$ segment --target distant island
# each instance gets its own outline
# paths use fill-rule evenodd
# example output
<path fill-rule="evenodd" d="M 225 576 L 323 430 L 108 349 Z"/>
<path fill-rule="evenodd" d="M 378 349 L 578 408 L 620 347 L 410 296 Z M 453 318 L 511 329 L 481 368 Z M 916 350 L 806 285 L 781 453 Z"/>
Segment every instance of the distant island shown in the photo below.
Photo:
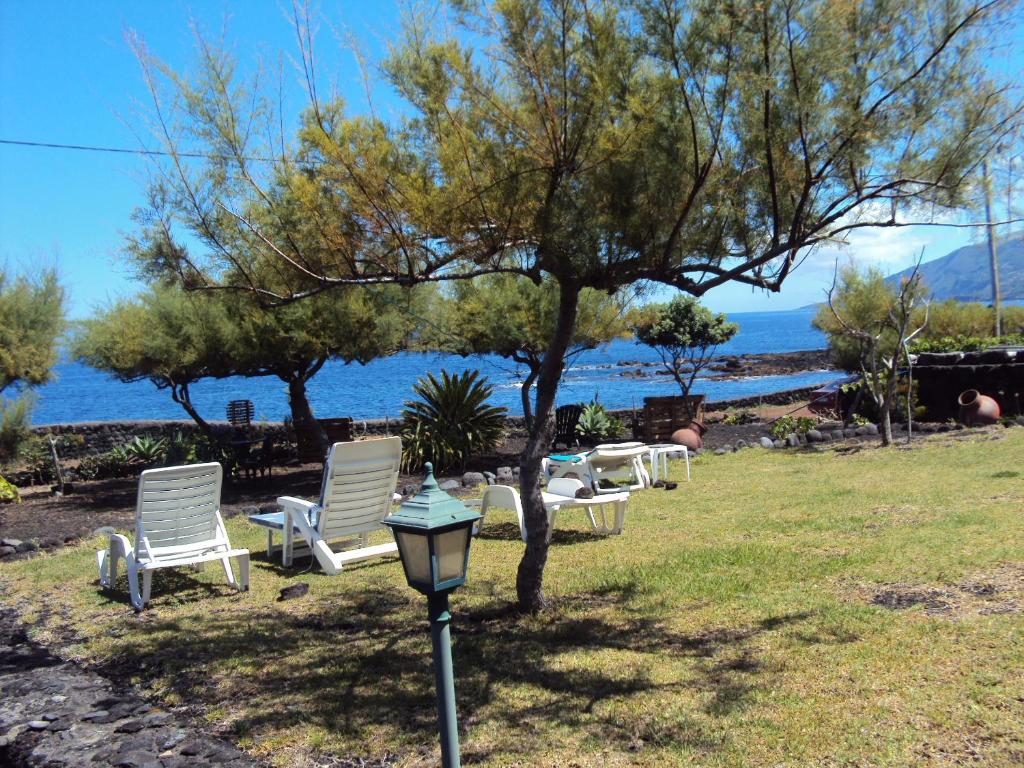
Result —
<path fill-rule="evenodd" d="M 992 296 L 990 267 L 987 243 L 983 241 L 954 250 L 941 258 L 923 263 L 920 268 L 924 281 L 935 300 L 955 299 L 961 301 L 990 303 Z M 1017 233 L 1007 239 L 999 241 L 997 253 L 1000 269 L 1001 297 L 1005 300 L 1024 300 L 1024 233 Z M 901 278 L 909 277 L 913 268 L 909 268 L 885 278 L 889 284 L 898 285 Z"/>

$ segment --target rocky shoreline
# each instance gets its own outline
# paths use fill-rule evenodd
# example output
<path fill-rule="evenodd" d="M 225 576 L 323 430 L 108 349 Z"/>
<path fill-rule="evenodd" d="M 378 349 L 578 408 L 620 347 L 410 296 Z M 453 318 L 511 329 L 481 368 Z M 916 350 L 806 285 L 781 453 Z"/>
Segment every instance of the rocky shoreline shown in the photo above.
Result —
<path fill-rule="evenodd" d="M 836 368 L 830 350 L 822 349 L 780 353 L 750 354 L 716 356 L 706 370 L 711 373 L 720 374 L 714 378 L 741 378 L 757 376 L 785 375 L 817 370 L 832 370 Z M 628 368 L 617 375 L 635 378 L 670 375 L 661 362 L 627 360 L 618 362 L 615 366 Z M 686 366 L 685 371 L 692 370 Z"/>

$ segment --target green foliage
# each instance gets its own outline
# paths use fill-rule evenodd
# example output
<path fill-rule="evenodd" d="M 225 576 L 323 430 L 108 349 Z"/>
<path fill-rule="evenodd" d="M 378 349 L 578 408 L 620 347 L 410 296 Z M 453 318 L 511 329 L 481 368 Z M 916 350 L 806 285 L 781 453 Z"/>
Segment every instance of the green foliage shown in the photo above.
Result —
<path fill-rule="evenodd" d="M 413 390 L 420 400 L 406 402 L 402 415 L 403 465 L 406 471 L 418 470 L 427 461 L 431 461 L 437 473 L 454 468 L 463 468 L 471 455 L 493 449 L 503 433 L 507 409 L 490 405 L 486 403 L 494 388 L 475 370 L 452 375 L 442 369 L 440 381 L 429 372 L 414 385 Z"/>
<path fill-rule="evenodd" d="M 173 397 L 195 418 L 188 392 L 189 385 L 206 377 L 224 378 L 232 373 L 227 352 L 234 344 L 234 334 L 226 307 L 207 294 L 187 293 L 171 285 L 156 285 L 136 299 L 120 301 L 81 323 L 72 345 L 72 353 L 76 358 L 125 382 L 149 380 L 160 389 L 170 389 Z"/>
<path fill-rule="evenodd" d="M 664 364 L 681 388 L 683 397 L 688 395 L 698 372 L 709 364 L 717 346 L 730 340 L 740 330 L 737 324 L 728 322 L 726 316 L 721 313 L 716 314 L 701 305 L 695 297 L 676 296 L 669 303 L 649 305 L 641 311 L 639 320 L 633 328 L 639 341 L 657 350 Z"/>
<path fill-rule="evenodd" d="M 0 392 L 17 381 L 29 387 L 49 382 L 58 355 L 57 342 L 65 326 L 65 293 L 54 270 L 44 271 L 36 277 L 20 276 L 12 280 L 0 266 Z"/>
<path fill-rule="evenodd" d="M 17 458 L 22 447 L 30 435 L 30 416 L 35 401 L 30 393 L 24 393 L 21 397 L 11 400 L 0 396 L 0 462 L 9 462 Z"/>
<path fill-rule="evenodd" d="M 76 477 L 82 480 L 99 480 L 130 477 L 137 475 L 143 468 L 121 445 L 107 452 L 83 457 L 74 473 Z"/>
<path fill-rule="evenodd" d="M 856 332 L 878 337 L 877 347 L 893 350 L 899 343 L 895 330 L 891 328 L 890 315 L 897 301 L 897 290 L 885 283 L 885 276 L 878 268 L 872 267 L 863 272 L 851 264 L 840 270 L 832 301 L 836 312 L 826 304 L 819 307 L 812 325 L 828 335 L 829 347 L 838 366 L 847 371 L 860 373 L 866 357 L 870 353 L 868 341 L 853 334 Z M 914 293 L 924 295 L 923 286 L 918 286 Z M 835 313 L 839 314 L 848 327 L 838 320 Z"/>
<path fill-rule="evenodd" d="M 538 286 L 522 276 L 500 274 L 485 276 L 472 281 L 460 281 L 436 297 L 430 323 L 422 332 L 421 346 L 457 354 L 495 354 L 527 364 L 539 364 L 554 332 L 558 311 L 559 300 L 557 283 L 548 279 Z M 597 348 L 629 333 L 625 320 L 628 303 L 624 296 L 586 289 L 580 295 L 580 310 L 573 332 L 570 353 Z"/>
<path fill-rule="evenodd" d="M 593 402 L 583 407 L 576 429 L 577 434 L 582 442 L 594 444 L 606 439 L 616 438 L 623 433 L 624 426 L 619 419 L 607 413 L 605 408 L 601 403 Z"/>
<path fill-rule="evenodd" d="M 991 338 L 995 327 L 995 315 L 993 307 L 975 302 L 964 302 L 953 300 L 932 303 L 929 307 L 927 327 L 922 335 L 924 339 L 935 340 L 946 338 Z M 1024 335 L 1024 306 L 1009 305 L 1002 308 L 1002 328 L 1004 335 Z M 923 319 L 923 309 L 915 316 L 915 320 Z"/>
<path fill-rule="evenodd" d="M 521 390 L 524 413 L 528 420 L 532 417 L 531 390 L 556 326 L 559 307 L 558 283 L 549 279 L 538 285 L 525 277 L 506 274 L 495 274 L 456 283 L 434 298 L 429 320 L 421 330 L 417 343 L 420 348 L 463 355 L 478 354 L 496 354 L 527 366 L 529 374 Z M 584 351 L 600 348 L 617 338 L 628 336 L 628 297 L 623 293 L 610 294 L 585 288 L 580 295 L 580 306 L 567 355 L 567 360 Z"/>
<path fill-rule="evenodd" d="M 32 473 L 34 483 L 45 484 L 56 481 L 56 473 L 54 468 L 50 442 L 51 435 L 30 433 L 21 445 L 17 460 L 9 462 L 9 466 L 19 466 Z M 83 435 L 67 434 L 53 436 L 59 456 L 63 456 L 68 449 L 80 447 L 84 442 Z"/>
<path fill-rule="evenodd" d="M 782 439 L 791 434 L 803 434 L 814 428 L 816 424 L 815 420 L 807 417 L 795 417 L 788 415 L 781 417 L 771 424 L 769 431 L 773 438 Z"/>
<path fill-rule="evenodd" d="M 20 494 L 17 487 L 11 483 L 2 476 L 0 476 L 0 503 L 20 503 Z"/>
<path fill-rule="evenodd" d="M 167 441 L 164 457 L 165 463 L 169 466 L 179 466 L 198 462 L 203 449 L 203 440 L 192 435 L 176 430 Z"/>
<path fill-rule="evenodd" d="M 919 340 L 915 339 L 911 344 L 911 351 L 915 353 L 936 353 L 961 351 L 966 352 L 980 351 L 992 346 L 1001 345 L 1024 345 L 1024 334 L 1012 334 L 1000 337 L 981 336 L 946 336 L 934 338 L 928 337 Z"/>
<path fill-rule="evenodd" d="M 722 420 L 722 425 L 739 425 L 755 423 L 759 421 L 757 414 L 751 411 L 744 410 L 727 414 Z"/>
<path fill-rule="evenodd" d="M 166 439 L 147 436 L 136 436 L 129 442 L 119 447 L 129 459 L 147 467 L 155 465 L 163 460 L 167 451 L 168 443 Z"/>

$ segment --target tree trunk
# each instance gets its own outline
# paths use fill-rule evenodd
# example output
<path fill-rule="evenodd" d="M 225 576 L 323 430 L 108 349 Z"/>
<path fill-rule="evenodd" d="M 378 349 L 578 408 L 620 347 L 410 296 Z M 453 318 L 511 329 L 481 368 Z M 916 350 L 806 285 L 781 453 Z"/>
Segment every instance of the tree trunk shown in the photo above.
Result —
<path fill-rule="evenodd" d="M 881 440 L 883 446 L 889 446 L 893 443 L 891 420 L 891 413 L 887 402 L 883 408 L 882 421 Z"/>
<path fill-rule="evenodd" d="M 325 435 L 314 415 L 309 404 L 306 389 L 307 377 L 300 374 L 286 378 L 293 427 L 296 437 L 298 453 L 300 457 L 310 457 L 317 455 L 321 458 L 326 455 L 327 448 Z"/>
<path fill-rule="evenodd" d="M 528 432 L 532 430 L 534 421 L 531 396 L 531 391 L 539 373 L 539 369 L 531 367 L 530 372 L 525 379 L 521 388 L 521 395 L 524 417 L 525 427 Z"/>
<path fill-rule="evenodd" d="M 171 389 L 172 399 L 182 407 L 195 422 L 204 435 L 212 442 L 213 438 L 212 426 L 202 418 L 191 402 L 190 395 L 187 383 L 181 384 L 171 383 Z"/>
<path fill-rule="evenodd" d="M 520 459 L 520 484 L 527 534 L 526 549 L 518 569 L 516 585 L 520 610 L 532 612 L 542 610 L 546 604 L 542 589 L 543 573 L 548 552 L 548 521 L 541 497 L 541 461 L 549 446 L 552 436 L 554 404 L 564 365 L 566 353 L 572 338 L 578 310 L 579 289 L 576 285 L 560 283 L 559 313 L 553 337 L 541 365 L 537 379 L 536 411 L 526 446 Z"/>

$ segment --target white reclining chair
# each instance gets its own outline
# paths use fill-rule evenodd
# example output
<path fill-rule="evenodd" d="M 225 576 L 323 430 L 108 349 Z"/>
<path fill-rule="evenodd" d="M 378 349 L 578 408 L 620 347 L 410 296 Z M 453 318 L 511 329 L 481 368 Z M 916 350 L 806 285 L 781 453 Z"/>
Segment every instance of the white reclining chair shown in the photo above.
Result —
<path fill-rule="evenodd" d="M 111 533 L 109 547 L 97 553 L 100 583 L 105 588 L 112 588 L 116 580 L 119 560 L 126 562 L 131 605 L 140 612 L 150 600 L 153 571 L 160 568 L 198 565 L 215 560 L 221 560 L 229 585 L 247 591 L 249 583 L 249 550 L 231 549 L 220 512 L 223 467 L 218 463 L 201 464 L 146 470 L 141 474 L 137 496 L 135 542 L 134 548 L 126 536 Z M 236 583 L 230 564 L 230 557 L 239 560 L 240 578 Z M 140 571 L 144 580 L 140 591 L 138 578 Z"/>
<path fill-rule="evenodd" d="M 616 487 L 602 487 L 600 483 L 601 479 L 613 481 L 628 480 L 628 490 L 632 491 L 651 487 L 651 478 L 642 460 L 650 454 L 649 446 L 637 441 L 617 444 L 602 444 L 589 451 L 566 457 L 547 457 L 542 461 L 545 472 L 554 479 L 574 475 L 586 483 L 598 494 L 618 493 L 623 489 Z"/>
<path fill-rule="evenodd" d="M 618 534 L 622 533 L 629 494 L 624 491 L 588 498 L 576 498 L 576 492 L 586 486 L 581 480 L 563 477 L 552 479 L 541 496 L 548 515 L 548 531 L 547 538 L 549 542 L 554 529 L 556 515 L 562 509 L 585 508 L 594 531 L 609 534 Z M 517 514 L 522 541 L 527 541 L 526 524 L 520 496 L 517 490 L 509 486 L 493 485 L 486 488 L 480 503 L 481 519 L 476 525 L 473 535 L 479 535 L 489 508 L 513 509 Z M 613 508 L 615 523 L 609 526 L 606 512 Z M 601 520 L 599 524 L 595 515 L 595 509 Z"/>
<path fill-rule="evenodd" d="M 290 565 L 293 557 L 293 540 L 296 532 L 306 542 L 326 574 L 338 574 L 346 564 L 398 552 L 394 541 L 370 547 L 368 537 L 371 532 L 384 529 L 382 521 L 390 514 L 398 478 L 402 447 L 399 436 L 362 441 L 337 443 L 331 447 L 326 461 L 320 500 L 316 503 L 288 496 L 277 498 L 284 512 L 282 560 L 284 565 Z"/>

